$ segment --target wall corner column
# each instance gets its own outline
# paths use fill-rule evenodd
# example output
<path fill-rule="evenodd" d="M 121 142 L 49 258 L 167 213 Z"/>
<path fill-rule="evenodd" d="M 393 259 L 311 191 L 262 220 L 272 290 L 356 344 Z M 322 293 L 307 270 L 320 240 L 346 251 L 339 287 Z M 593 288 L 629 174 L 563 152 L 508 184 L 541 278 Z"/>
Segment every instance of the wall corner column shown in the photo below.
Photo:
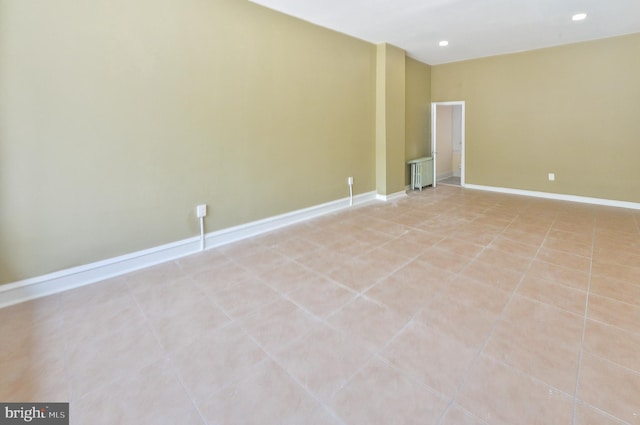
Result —
<path fill-rule="evenodd" d="M 376 56 L 376 188 L 378 195 L 388 195 L 404 191 L 405 187 L 405 51 L 386 43 L 377 45 Z"/>

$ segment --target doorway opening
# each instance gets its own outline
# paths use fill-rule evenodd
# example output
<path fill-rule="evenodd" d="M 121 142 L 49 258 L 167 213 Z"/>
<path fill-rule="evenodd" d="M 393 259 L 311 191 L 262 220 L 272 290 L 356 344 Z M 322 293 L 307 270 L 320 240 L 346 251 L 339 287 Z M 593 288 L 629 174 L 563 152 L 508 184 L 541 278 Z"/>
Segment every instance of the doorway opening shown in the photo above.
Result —
<path fill-rule="evenodd" d="M 431 151 L 433 159 L 433 177 L 434 187 L 438 184 L 445 184 L 465 187 L 465 101 L 452 101 L 450 102 L 433 102 L 431 110 Z"/>

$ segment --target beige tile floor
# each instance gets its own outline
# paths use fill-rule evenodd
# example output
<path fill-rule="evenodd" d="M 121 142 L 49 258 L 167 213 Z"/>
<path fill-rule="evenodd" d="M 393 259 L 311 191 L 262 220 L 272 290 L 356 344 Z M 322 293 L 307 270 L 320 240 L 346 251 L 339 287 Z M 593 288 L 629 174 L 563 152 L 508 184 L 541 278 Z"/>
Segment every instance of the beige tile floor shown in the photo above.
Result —
<path fill-rule="evenodd" d="M 108 281 L 0 310 L 0 401 L 71 401 L 71 424 L 315 424 L 319 425 L 432 424 L 640 424 L 640 212 L 472 191 L 447 185 L 415 193 L 395 202 L 359 207 Z"/>

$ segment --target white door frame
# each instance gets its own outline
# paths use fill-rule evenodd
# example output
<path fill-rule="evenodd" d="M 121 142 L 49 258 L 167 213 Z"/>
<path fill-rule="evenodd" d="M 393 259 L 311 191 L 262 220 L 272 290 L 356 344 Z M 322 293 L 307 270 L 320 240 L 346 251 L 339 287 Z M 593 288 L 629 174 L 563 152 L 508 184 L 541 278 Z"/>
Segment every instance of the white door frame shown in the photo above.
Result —
<path fill-rule="evenodd" d="M 461 186 L 465 187 L 465 111 L 465 101 L 448 101 L 446 102 L 432 102 L 431 107 L 431 153 L 433 160 L 433 187 L 436 187 L 437 181 L 437 145 L 436 130 L 437 106 L 457 105 L 461 105 L 461 174 L 460 172 Z"/>

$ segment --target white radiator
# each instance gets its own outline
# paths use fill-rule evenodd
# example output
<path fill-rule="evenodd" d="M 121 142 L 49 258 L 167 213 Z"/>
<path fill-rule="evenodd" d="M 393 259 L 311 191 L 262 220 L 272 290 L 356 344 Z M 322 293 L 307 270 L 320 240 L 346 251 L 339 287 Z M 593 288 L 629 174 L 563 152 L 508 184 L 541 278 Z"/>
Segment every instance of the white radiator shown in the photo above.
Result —
<path fill-rule="evenodd" d="M 418 189 L 422 190 L 422 188 L 433 184 L 433 157 L 424 157 L 408 161 L 411 168 L 411 189 Z"/>

